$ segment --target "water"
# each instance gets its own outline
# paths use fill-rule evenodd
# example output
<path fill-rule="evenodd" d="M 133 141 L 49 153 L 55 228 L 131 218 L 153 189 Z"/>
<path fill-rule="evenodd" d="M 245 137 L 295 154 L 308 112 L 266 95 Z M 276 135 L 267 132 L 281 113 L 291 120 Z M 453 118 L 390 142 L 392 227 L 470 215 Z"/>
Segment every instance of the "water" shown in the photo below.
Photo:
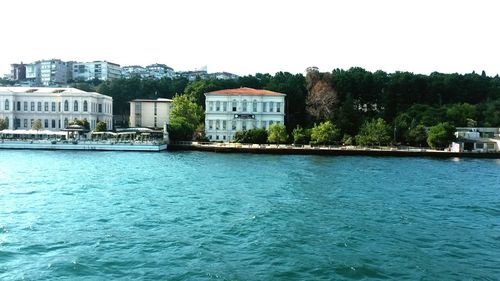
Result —
<path fill-rule="evenodd" d="M 2 150 L 0 154 L 0 280 L 340 280 L 381 279 L 404 280 L 500 280 L 500 160 L 461 160 L 455 159 L 289 156 L 202 153 L 198 152 L 134 153 L 99 152 L 27 151 Z"/>

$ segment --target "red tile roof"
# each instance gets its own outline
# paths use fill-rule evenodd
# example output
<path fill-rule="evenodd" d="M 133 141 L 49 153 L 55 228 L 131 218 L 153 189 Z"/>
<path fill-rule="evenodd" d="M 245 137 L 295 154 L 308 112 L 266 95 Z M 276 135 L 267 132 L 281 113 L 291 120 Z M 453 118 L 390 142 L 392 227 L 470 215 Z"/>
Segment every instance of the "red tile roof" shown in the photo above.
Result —
<path fill-rule="evenodd" d="M 263 95 L 278 96 L 285 95 L 285 94 L 267 90 L 260 89 L 256 89 L 244 87 L 240 87 L 242 88 L 220 90 L 207 93 L 205 94 L 208 95 L 214 94 L 225 95 Z"/>

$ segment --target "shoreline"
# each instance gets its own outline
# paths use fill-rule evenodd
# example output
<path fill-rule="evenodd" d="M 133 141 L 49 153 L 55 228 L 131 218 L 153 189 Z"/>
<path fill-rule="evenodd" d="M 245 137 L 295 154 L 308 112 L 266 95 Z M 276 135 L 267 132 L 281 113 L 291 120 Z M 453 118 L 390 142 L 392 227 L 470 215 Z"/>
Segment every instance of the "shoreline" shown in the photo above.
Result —
<path fill-rule="evenodd" d="M 264 154 L 287 155 L 313 155 L 336 156 L 380 156 L 403 157 L 426 157 L 449 158 L 477 158 L 500 159 L 500 152 L 455 152 L 416 148 L 408 149 L 386 148 L 385 149 L 375 148 L 341 147 L 312 147 L 308 146 L 296 147 L 292 145 L 266 145 L 244 144 L 200 144 L 195 142 L 191 143 L 182 143 L 168 144 L 167 151 L 200 151 L 220 153 L 241 153 Z"/>

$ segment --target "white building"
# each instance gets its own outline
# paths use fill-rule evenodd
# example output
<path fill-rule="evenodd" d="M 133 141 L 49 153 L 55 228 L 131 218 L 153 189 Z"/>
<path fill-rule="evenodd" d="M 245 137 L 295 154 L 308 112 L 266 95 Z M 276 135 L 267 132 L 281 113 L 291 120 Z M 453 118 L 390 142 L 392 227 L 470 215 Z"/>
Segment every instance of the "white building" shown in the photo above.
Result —
<path fill-rule="evenodd" d="M 80 80 L 87 81 L 97 79 L 103 81 L 121 78 L 121 71 L 120 65 L 113 63 L 105 61 L 93 61 L 95 62 L 75 63 L 73 64 L 72 69 L 73 75 L 72 73 L 73 80 Z"/>
<path fill-rule="evenodd" d="M 41 64 L 39 61 L 28 64 L 26 64 L 26 79 L 36 85 L 40 85 L 41 83 L 41 71 L 40 66 L 41 68 Z"/>
<path fill-rule="evenodd" d="M 41 84 L 45 86 L 66 84 L 71 77 L 72 72 L 71 71 L 71 66 L 74 62 L 65 62 L 58 59 L 53 59 L 49 60 L 44 60 L 40 61 L 40 68 Z"/>
<path fill-rule="evenodd" d="M 87 92 L 72 88 L 42 88 L 20 87 L 0 87 L 0 118 L 7 120 L 9 129 L 30 129 L 34 120 L 40 119 L 42 124 L 43 129 L 56 131 L 67 127 L 69 123 L 75 119 L 86 120 L 89 122 L 91 130 L 95 129 L 97 121 L 102 121 L 106 123 L 108 131 L 112 129 L 112 105 L 113 101 L 111 97 L 93 92 Z"/>
<path fill-rule="evenodd" d="M 136 65 L 132 65 L 130 66 L 126 66 L 122 67 L 121 73 L 123 78 L 140 77 L 144 78 L 149 76 L 149 73 L 147 69 L 141 66 Z"/>
<path fill-rule="evenodd" d="M 170 124 L 170 115 L 172 100 L 163 98 L 159 98 L 155 100 L 149 99 L 135 99 L 130 102 L 130 119 L 129 123 L 130 127 L 138 127 L 159 128 L 163 128 L 165 124 Z"/>
<path fill-rule="evenodd" d="M 164 77 L 172 78 L 174 76 L 174 72 L 173 68 L 166 66 L 168 65 L 162 64 L 154 64 L 146 66 L 146 68 L 150 77 L 152 77 L 156 79 L 160 79 Z"/>
<path fill-rule="evenodd" d="M 206 100 L 205 123 L 205 133 L 208 139 L 212 141 L 231 141 L 237 131 L 242 131 L 257 128 L 261 128 L 268 129 L 271 124 L 284 124 L 285 106 L 285 98 L 286 94 L 265 90 L 261 90 L 249 88 L 238 88 L 236 89 L 228 89 L 205 93 Z"/>
<path fill-rule="evenodd" d="M 455 133 L 456 141 L 452 143 L 451 147 L 451 151 L 456 152 L 462 152 L 466 151 L 477 152 L 496 152 L 500 151 L 500 128 L 494 128 L 480 127 L 476 128 L 468 127 L 457 127 Z"/>

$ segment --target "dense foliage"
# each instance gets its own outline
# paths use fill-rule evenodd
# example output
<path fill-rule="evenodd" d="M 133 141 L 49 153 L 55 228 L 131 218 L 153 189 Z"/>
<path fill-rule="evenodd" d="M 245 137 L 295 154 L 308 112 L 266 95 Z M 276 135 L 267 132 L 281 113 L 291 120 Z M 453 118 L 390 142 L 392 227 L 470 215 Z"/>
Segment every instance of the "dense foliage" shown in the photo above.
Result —
<path fill-rule="evenodd" d="M 285 125 L 281 124 L 274 124 L 269 127 L 268 134 L 268 142 L 271 143 L 281 144 L 289 142 L 288 141 L 288 133 L 287 133 Z"/>
<path fill-rule="evenodd" d="M 311 144 L 322 145 L 328 145 L 336 143 L 340 140 L 340 132 L 334 124 L 330 121 L 326 121 L 326 122 L 315 125 L 311 130 L 310 140 Z"/>
<path fill-rule="evenodd" d="M 170 139 L 175 141 L 182 140 L 192 140 L 194 136 L 196 129 L 200 127 L 203 121 L 204 116 L 202 107 L 195 103 L 193 97 L 186 95 L 178 95 L 173 98 L 171 113 L 170 116 L 170 120 L 169 135 Z"/>
<path fill-rule="evenodd" d="M 268 132 L 264 129 L 260 128 L 257 128 L 253 129 L 236 132 L 234 137 L 234 141 L 240 143 L 248 143 L 263 144 L 267 143 L 268 139 Z"/>
<path fill-rule="evenodd" d="M 7 129 L 8 125 L 5 119 L 4 118 L 0 118 L 0 131 L 6 129 Z"/>
<path fill-rule="evenodd" d="M 433 148 L 442 149 L 447 147 L 455 138 L 454 131 L 455 133 L 455 127 L 446 122 L 440 123 L 436 125 L 429 128 L 427 141 L 429 145 Z"/>

